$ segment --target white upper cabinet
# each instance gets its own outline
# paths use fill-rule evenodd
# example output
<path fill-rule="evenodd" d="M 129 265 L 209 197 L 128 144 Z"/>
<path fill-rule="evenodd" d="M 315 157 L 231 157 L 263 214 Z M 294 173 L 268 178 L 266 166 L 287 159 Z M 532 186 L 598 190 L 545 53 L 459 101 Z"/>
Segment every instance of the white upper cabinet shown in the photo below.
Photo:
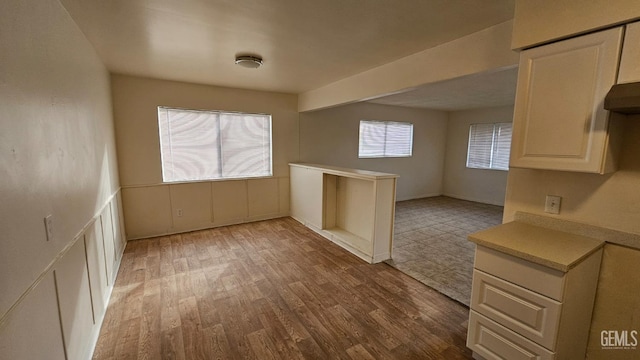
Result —
<path fill-rule="evenodd" d="M 606 173 L 616 170 L 609 150 L 608 111 L 604 110 L 603 103 L 606 94 L 616 80 L 623 33 L 620 27 L 522 51 L 520 56 L 518 83 L 514 114 L 512 147 L 510 166 L 515 167 L 597 173 Z"/>
<path fill-rule="evenodd" d="M 640 82 L 640 22 L 636 22 L 628 25 L 626 27 L 624 42 L 620 64 L 620 69 L 618 77 L 618 83 Z"/>

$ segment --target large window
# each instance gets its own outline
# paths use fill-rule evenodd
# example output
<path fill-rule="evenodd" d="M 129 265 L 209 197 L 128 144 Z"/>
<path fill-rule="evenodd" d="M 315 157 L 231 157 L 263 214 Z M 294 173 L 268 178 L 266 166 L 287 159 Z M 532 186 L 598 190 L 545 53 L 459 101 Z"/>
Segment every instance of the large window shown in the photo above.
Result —
<path fill-rule="evenodd" d="M 474 124 L 470 125 L 468 150 L 466 166 L 469 168 L 507 170 L 509 167 L 509 159 L 512 129 L 512 123 L 490 123 L 488 124 Z"/>
<path fill-rule="evenodd" d="M 181 109 L 162 107 L 158 107 L 158 118 L 161 149 L 163 182 L 175 182 L 272 176 L 271 140 L 271 115 Z"/>
<path fill-rule="evenodd" d="M 401 122 L 377 121 L 373 121 L 361 120 L 359 130 L 359 158 L 366 158 L 397 157 L 412 157 L 413 124 Z"/>

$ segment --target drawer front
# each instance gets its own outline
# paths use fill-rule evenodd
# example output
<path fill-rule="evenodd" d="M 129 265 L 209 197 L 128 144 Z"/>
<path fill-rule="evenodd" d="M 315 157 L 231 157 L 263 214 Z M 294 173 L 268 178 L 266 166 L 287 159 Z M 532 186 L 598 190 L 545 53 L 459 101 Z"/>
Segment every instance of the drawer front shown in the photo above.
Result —
<path fill-rule="evenodd" d="M 514 332 L 471 310 L 467 340 L 467 346 L 472 350 L 483 357 L 488 360 L 500 360 L 504 359 L 515 360 L 550 360 L 555 358 L 555 354 L 541 346 L 519 335 Z"/>
<path fill-rule="evenodd" d="M 555 348 L 558 327 L 561 311 L 561 304 L 554 300 L 480 271 L 474 269 L 471 302 L 471 309 L 476 311 L 535 342 L 549 349 Z"/>
<path fill-rule="evenodd" d="M 519 285 L 525 288 L 556 300 L 562 302 L 565 282 L 565 273 L 503 253 L 481 246 L 477 246 L 475 257 L 475 268 L 500 278 Z"/>

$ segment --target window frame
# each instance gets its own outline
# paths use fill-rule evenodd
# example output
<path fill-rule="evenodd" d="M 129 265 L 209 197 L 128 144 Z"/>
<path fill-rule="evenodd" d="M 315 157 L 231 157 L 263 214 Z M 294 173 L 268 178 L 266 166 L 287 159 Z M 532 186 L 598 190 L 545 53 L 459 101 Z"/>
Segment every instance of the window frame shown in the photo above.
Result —
<path fill-rule="evenodd" d="M 358 159 L 371 159 L 394 158 L 409 158 L 413 156 L 414 134 L 414 124 L 410 122 L 391 121 L 377 120 L 360 120 L 359 124 L 358 133 Z M 385 130 L 385 140 L 383 146 L 383 155 L 362 155 L 363 145 L 363 136 L 362 129 L 363 123 L 372 125 L 375 124 L 384 124 Z M 409 153 L 404 155 L 393 154 L 389 155 L 386 154 L 386 150 L 388 142 L 387 139 L 387 135 L 388 125 L 399 124 L 403 126 L 409 125 L 410 131 L 409 139 L 410 143 L 408 147 Z"/>
<path fill-rule="evenodd" d="M 505 171 L 509 171 L 510 157 L 510 152 L 512 137 L 513 122 L 497 122 L 495 123 L 474 123 L 469 125 L 468 141 L 467 146 L 467 153 L 465 167 L 471 169 L 490 170 Z M 474 127 L 480 125 L 486 126 L 490 125 L 493 127 L 492 132 L 492 136 L 490 145 L 490 149 L 486 149 L 490 155 L 489 158 L 489 166 L 483 166 L 470 164 L 470 159 L 472 144 L 472 139 Z M 496 146 L 498 146 L 501 128 L 505 125 L 509 126 L 511 135 L 509 139 L 509 152 L 506 157 L 507 163 L 507 167 L 505 168 L 494 166 L 494 157 L 496 153 Z"/>
<path fill-rule="evenodd" d="M 157 118 L 160 158 L 162 183 L 169 184 L 192 183 L 204 182 L 227 181 L 250 179 L 271 178 L 274 176 L 273 169 L 273 115 L 266 113 L 253 113 L 237 111 L 216 110 L 206 109 L 195 109 L 170 106 L 157 106 L 158 120 Z M 262 117 L 264 116 L 268 117 L 268 143 L 269 149 L 268 154 L 269 158 L 268 167 L 268 174 L 252 175 L 213 177 L 209 178 L 170 180 L 165 180 L 165 171 L 164 166 L 165 162 L 163 148 L 163 136 L 160 122 L 161 120 L 159 115 L 161 110 L 170 110 L 188 112 L 215 114 L 218 118 L 217 123 L 218 152 L 222 153 L 222 143 L 219 139 L 221 138 L 220 133 L 220 116 L 224 114 L 258 116 Z M 218 159 L 220 162 L 221 156 L 219 153 Z"/>

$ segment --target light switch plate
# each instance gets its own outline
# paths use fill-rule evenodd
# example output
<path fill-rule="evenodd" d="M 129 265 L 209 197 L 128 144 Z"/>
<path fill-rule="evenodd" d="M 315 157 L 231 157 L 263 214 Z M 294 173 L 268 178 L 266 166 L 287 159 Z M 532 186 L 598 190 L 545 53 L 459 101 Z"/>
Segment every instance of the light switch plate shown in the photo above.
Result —
<path fill-rule="evenodd" d="M 545 210 L 544 208 L 545 213 L 555 214 L 559 214 L 560 212 L 560 207 L 562 198 L 560 196 L 548 195 L 546 196 L 545 205 Z"/>

